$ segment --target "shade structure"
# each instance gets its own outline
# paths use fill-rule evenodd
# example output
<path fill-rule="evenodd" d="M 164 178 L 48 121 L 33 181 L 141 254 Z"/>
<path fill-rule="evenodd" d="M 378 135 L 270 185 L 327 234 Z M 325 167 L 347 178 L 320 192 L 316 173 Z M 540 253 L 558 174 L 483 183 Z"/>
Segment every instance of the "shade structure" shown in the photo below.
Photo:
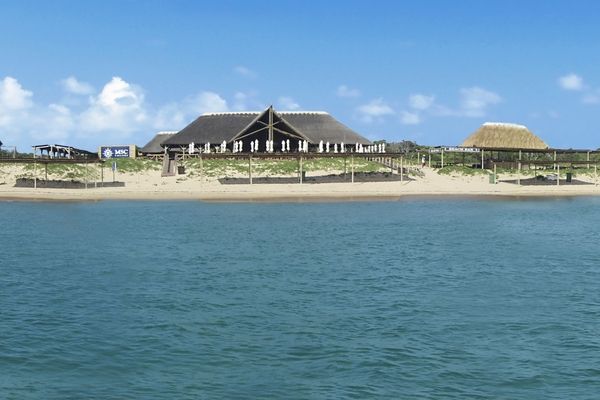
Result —
<path fill-rule="evenodd" d="M 548 149 L 549 146 L 541 139 L 530 131 L 526 126 L 512 123 L 486 122 L 476 131 L 464 140 L 461 146 L 466 147 L 491 148 L 522 149 L 538 149 L 536 150 Z"/>
<path fill-rule="evenodd" d="M 257 140 L 262 144 L 267 140 L 274 141 L 276 152 L 282 141 L 288 140 L 292 143 L 305 140 L 311 146 L 317 146 L 320 141 L 335 143 L 358 144 L 369 145 L 370 141 L 343 124 L 326 112 L 312 112 L 308 111 L 276 112 L 272 106 L 261 112 L 232 112 L 203 114 L 175 135 L 164 141 L 163 146 L 176 147 L 186 146 L 190 144 L 201 145 L 208 143 L 215 145 L 224 141 L 231 147 L 233 142 L 242 141 L 244 150 L 250 149 L 250 142 Z"/>

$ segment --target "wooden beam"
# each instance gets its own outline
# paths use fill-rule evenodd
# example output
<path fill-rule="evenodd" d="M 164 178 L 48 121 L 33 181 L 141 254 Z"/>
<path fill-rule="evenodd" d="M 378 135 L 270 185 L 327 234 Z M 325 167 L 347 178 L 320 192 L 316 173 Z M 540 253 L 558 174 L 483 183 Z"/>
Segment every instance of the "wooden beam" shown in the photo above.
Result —
<path fill-rule="evenodd" d="M 269 111 L 268 115 L 269 119 L 269 123 L 268 128 L 269 128 L 268 133 L 268 140 L 271 141 L 273 140 L 273 110 L 272 105 L 270 108 L 269 106 Z"/>
<path fill-rule="evenodd" d="M 403 169 L 404 167 L 403 158 L 401 155 L 400 162 L 400 181 L 403 182 Z"/>
<path fill-rule="evenodd" d="M 249 163 L 248 167 L 249 179 L 249 184 L 251 185 L 253 184 L 252 171 L 252 155 L 249 155 Z"/>

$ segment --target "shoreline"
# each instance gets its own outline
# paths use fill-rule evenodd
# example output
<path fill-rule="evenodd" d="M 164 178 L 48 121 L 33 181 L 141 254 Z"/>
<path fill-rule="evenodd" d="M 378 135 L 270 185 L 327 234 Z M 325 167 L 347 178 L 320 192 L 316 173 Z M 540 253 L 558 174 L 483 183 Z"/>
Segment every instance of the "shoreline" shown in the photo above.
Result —
<path fill-rule="evenodd" d="M 131 189 L 127 190 L 104 190 L 99 188 L 87 189 L 30 189 L 16 188 L 6 191 L 0 190 L 0 202 L 86 202 L 109 201 L 188 201 L 244 203 L 279 202 L 349 202 L 448 199 L 483 199 L 496 200 L 519 199 L 526 200 L 600 196 L 600 187 L 592 186 L 585 189 L 568 187 L 503 188 L 503 190 L 477 190 L 466 190 L 462 188 L 455 190 L 438 190 L 419 187 L 414 190 L 402 190 L 404 187 L 387 187 L 383 191 L 381 187 L 386 184 L 361 184 L 347 184 L 330 191 L 331 187 L 314 190 L 314 185 L 305 185 L 301 188 L 291 188 L 287 185 L 249 185 L 241 190 L 220 190 L 212 185 L 205 190 L 152 191 Z"/>
<path fill-rule="evenodd" d="M 465 198 L 506 199 L 564 198 L 582 196 L 600 196 L 600 188 L 596 179 L 583 175 L 572 183 L 539 185 L 535 184 L 516 184 L 518 176 L 507 174 L 497 183 L 489 183 L 488 175 L 440 175 L 435 169 L 423 168 L 418 174 L 403 181 L 394 176 L 387 180 L 377 180 L 353 182 L 316 181 L 327 175 L 325 170 L 308 177 L 314 181 L 301 183 L 296 182 L 246 183 L 227 184 L 216 178 L 185 175 L 170 177 L 161 177 L 158 171 L 144 171 L 133 173 L 121 173 L 117 178 L 124 186 L 77 188 L 16 187 L 16 178 L 24 172 L 18 167 L 4 170 L 4 182 L 0 182 L 0 201 L 59 202 L 86 202 L 118 200 L 125 201 L 193 201 L 216 202 L 339 202 L 372 201 L 396 201 L 420 199 Z M 287 175 L 285 179 L 293 179 L 294 175 Z"/>

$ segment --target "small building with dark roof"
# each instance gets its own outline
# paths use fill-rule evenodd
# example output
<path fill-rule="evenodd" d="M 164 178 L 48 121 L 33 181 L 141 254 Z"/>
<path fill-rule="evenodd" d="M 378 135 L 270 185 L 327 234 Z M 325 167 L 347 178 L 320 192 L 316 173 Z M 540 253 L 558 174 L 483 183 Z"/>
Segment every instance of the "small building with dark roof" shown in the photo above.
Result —
<path fill-rule="evenodd" d="M 139 152 L 144 155 L 152 155 L 161 154 L 164 152 L 164 148 L 162 147 L 162 143 L 173 136 L 178 132 L 176 131 L 161 131 L 156 134 L 149 142 L 139 149 Z"/>
<path fill-rule="evenodd" d="M 261 112 L 228 112 L 203 114 L 175 135 L 162 142 L 162 146 L 174 150 L 186 148 L 192 143 L 197 147 L 210 143 L 213 147 L 225 142 L 229 150 L 233 150 L 233 142 L 242 142 L 241 147 L 244 151 L 250 151 L 250 143 L 258 140 L 260 152 L 265 150 L 264 144 L 268 140 L 273 143 L 273 152 L 282 151 L 282 142 L 291 142 L 290 151 L 298 150 L 299 141 L 307 141 L 309 149 L 315 149 L 321 141 L 332 145 L 344 143 L 348 146 L 361 145 L 369 145 L 370 141 L 343 124 L 326 112 L 295 111 L 291 112 L 276 112 L 272 106 Z"/>

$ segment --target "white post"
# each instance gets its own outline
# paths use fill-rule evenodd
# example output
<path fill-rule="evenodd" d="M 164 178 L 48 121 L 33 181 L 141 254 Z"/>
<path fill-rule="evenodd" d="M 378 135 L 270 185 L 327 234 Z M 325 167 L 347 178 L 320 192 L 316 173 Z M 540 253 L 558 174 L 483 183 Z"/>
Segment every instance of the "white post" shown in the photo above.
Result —
<path fill-rule="evenodd" d="M 485 150 L 481 149 L 481 168 L 483 171 L 484 167 L 484 151 Z"/>
<path fill-rule="evenodd" d="M 561 185 L 560 184 L 560 166 L 561 165 L 557 164 L 557 186 Z"/>
<path fill-rule="evenodd" d="M 497 172 L 496 165 L 494 162 L 494 184 L 498 183 L 497 182 Z"/>
<path fill-rule="evenodd" d="M 590 163 L 589 165 L 590 157 L 590 153 L 588 150 L 587 155 L 587 162 L 588 162 L 587 167 L 588 171 L 590 168 Z"/>

